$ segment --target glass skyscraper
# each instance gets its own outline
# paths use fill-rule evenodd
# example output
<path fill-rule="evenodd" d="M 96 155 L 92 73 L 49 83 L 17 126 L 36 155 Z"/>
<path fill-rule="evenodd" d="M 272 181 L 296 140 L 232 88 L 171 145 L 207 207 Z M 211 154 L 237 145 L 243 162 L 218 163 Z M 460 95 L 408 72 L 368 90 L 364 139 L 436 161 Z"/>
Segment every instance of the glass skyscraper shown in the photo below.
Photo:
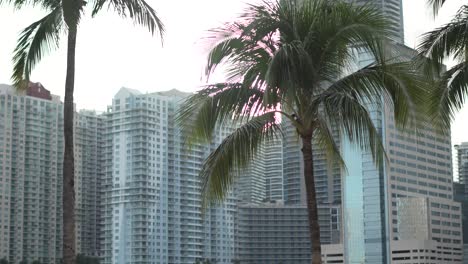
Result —
<path fill-rule="evenodd" d="M 382 167 L 376 167 L 371 155 L 370 151 L 364 151 L 344 137 L 342 143 L 342 148 L 343 158 L 347 167 L 344 171 L 343 180 L 343 238 L 345 263 L 389 263 L 389 235 L 387 214 L 388 214 L 386 175 Z M 368 107 L 371 117 L 377 130 L 385 137 L 382 127 L 383 128 L 382 109 L 379 103 L 373 105 L 369 104 Z M 363 56 L 361 62 L 367 64 L 368 57 Z"/>
<path fill-rule="evenodd" d="M 450 138 L 439 133 L 428 125 L 421 122 L 418 125 L 418 133 L 398 129 L 394 121 L 392 107 L 383 102 L 367 106 L 376 127 L 382 138 L 388 159 L 381 167 L 376 167 L 370 153 L 361 150 L 344 138 L 342 147 L 344 158 L 348 168 L 343 178 L 343 197 L 344 253 L 346 263 L 393 263 L 400 258 L 400 253 L 394 250 L 411 239 L 419 246 L 424 245 L 425 241 L 432 241 L 426 245 L 437 245 L 446 249 L 434 260 L 441 260 L 445 263 L 461 263 L 461 213 L 460 204 L 453 201 L 453 188 L 450 143 Z M 420 227 L 413 211 L 407 208 L 416 208 L 423 203 L 419 209 L 426 208 L 422 217 L 429 221 Z M 358 66 L 368 64 L 372 58 L 365 54 L 358 54 Z M 413 52 L 408 48 L 400 46 L 402 54 Z M 423 228 L 427 235 L 422 232 L 409 233 L 408 230 L 417 230 Z M 422 248 L 413 250 L 429 250 Z"/>

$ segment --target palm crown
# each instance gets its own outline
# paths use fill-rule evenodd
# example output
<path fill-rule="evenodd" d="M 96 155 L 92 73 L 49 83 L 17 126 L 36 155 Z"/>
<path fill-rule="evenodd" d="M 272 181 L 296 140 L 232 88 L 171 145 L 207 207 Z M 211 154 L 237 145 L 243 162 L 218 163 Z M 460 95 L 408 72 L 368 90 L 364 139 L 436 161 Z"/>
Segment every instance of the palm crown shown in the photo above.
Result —
<path fill-rule="evenodd" d="M 332 126 L 337 126 L 346 137 L 360 145 L 363 149 L 371 151 L 377 163 L 381 162 L 384 152 L 379 133 L 374 126 L 367 108 L 368 103 L 386 103 L 395 109 L 395 120 L 401 127 L 410 124 L 422 109 L 426 85 L 412 65 L 396 56 L 396 45 L 385 37 L 390 35 L 387 21 L 379 11 L 370 6 L 358 6 L 346 3 L 321 0 L 263 2 L 259 5 L 250 5 L 237 21 L 212 30 L 208 40 L 213 44 L 205 71 L 208 76 L 221 64 L 225 66 L 228 81 L 207 86 L 186 100 L 179 117 L 185 131 L 190 133 L 190 140 L 209 141 L 219 125 L 234 123 L 237 127 L 206 160 L 201 172 L 203 194 L 205 202 L 222 200 L 230 189 L 240 168 L 245 168 L 255 156 L 259 146 L 273 137 L 282 135 L 278 117 L 294 126 L 302 141 L 304 160 L 304 175 L 306 184 L 313 257 L 313 263 L 321 263 L 319 233 L 313 174 L 312 139 L 337 161 L 341 160 L 339 151 L 332 136 Z M 368 54 L 373 62 L 364 67 L 357 67 L 355 60 L 362 53 Z"/>
<path fill-rule="evenodd" d="M 259 6 L 250 6 L 237 23 L 228 24 L 223 28 L 214 30 L 213 42 L 216 43 L 210 52 L 206 69 L 208 75 L 221 63 L 227 64 L 228 82 L 209 85 L 187 99 L 179 118 L 186 131 L 190 131 L 192 140 L 210 140 L 217 126 L 229 122 L 240 124 L 238 129 L 218 147 L 224 149 L 233 141 L 245 144 L 245 149 L 237 144 L 233 153 L 242 152 L 242 156 L 234 157 L 235 162 L 224 171 L 234 171 L 237 165 L 246 165 L 253 156 L 259 143 L 278 134 L 279 130 L 277 115 L 296 126 L 299 136 L 317 137 L 327 146 L 333 143 L 330 131 L 331 124 L 338 124 L 348 137 L 358 141 L 362 147 L 374 151 L 376 160 L 381 149 L 380 139 L 366 108 L 366 102 L 379 101 L 383 98 L 394 107 L 398 125 L 405 125 L 415 117 L 426 92 L 426 87 L 418 72 L 413 69 L 410 64 L 389 55 L 392 43 L 384 41 L 388 31 L 387 23 L 378 11 L 368 6 L 355 6 L 351 4 L 310 1 L 284 1 L 273 3 L 266 2 Z M 228 155 L 227 151 L 211 154 L 202 173 L 205 177 L 205 194 L 211 199 L 222 199 L 224 192 L 229 189 L 230 178 L 229 173 L 221 175 L 213 174 L 215 156 Z M 376 61 L 358 69 L 354 62 L 358 53 L 368 52 Z M 256 139 L 250 137 L 256 134 L 264 135 Z M 391 59 L 394 63 L 386 63 Z"/>

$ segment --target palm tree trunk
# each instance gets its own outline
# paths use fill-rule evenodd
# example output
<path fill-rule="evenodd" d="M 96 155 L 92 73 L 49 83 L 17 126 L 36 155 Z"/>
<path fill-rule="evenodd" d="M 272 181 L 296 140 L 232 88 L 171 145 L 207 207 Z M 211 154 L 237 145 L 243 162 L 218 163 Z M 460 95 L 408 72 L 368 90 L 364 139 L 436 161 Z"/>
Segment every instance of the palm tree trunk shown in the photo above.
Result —
<path fill-rule="evenodd" d="M 75 69 L 75 54 L 77 30 L 76 28 L 69 28 L 68 35 L 67 58 L 64 111 L 64 140 L 65 146 L 64 150 L 63 171 L 63 264 L 75 264 L 75 200 L 74 177 L 74 148 L 73 135 L 74 113 L 74 104 L 73 100 Z"/>
<path fill-rule="evenodd" d="M 304 165 L 304 173 L 306 189 L 307 200 L 307 204 L 309 223 L 309 228 L 311 244 L 312 256 L 312 264 L 322 264 L 321 254 L 320 233 L 320 229 L 318 221 L 318 213 L 316 197 L 315 183 L 313 167 L 312 144 L 312 135 L 309 136 L 302 136 L 302 149 Z"/>

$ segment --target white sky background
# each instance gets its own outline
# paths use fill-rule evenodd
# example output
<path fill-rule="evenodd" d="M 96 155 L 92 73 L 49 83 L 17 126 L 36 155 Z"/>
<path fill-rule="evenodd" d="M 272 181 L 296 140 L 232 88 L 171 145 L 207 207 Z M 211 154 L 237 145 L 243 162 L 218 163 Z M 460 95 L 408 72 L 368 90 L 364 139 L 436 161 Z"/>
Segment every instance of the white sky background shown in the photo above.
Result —
<path fill-rule="evenodd" d="M 232 20 L 242 9 L 245 3 L 252 1 L 230 0 L 147 0 L 156 9 L 166 25 L 167 31 L 163 48 L 158 37 L 152 37 L 145 29 L 133 26 L 132 21 L 122 19 L 111 12 L 104 11 L 94 19 L 84 18 L 79 29 L 77 46 L 76 67 L 75 101 L 79 109 L 93 109 L 104 111 L 119 88 L 124 86 L 146 92 L 160 91 L 175 88 L 185 91 L 196 91 L 203 82 L 202 75 L 207 47 L 199 40 L 206 35 L 206 30 L 217 26 L 223 22 Z M 32 9 L 16 11 L 11 7 L 3 6 L 0 9 L 0 83 L 10 83 L 10 78 L 12 65 L 11 59 L 18 35 L 23 28 L 41 17 L 42 13 Z M 449 21 L 461 4 L 467 4 L 468 0 L 451 0 L 441 11 L 438 17 L 435 21 L 425 0 L 403 0 L 404 4 L 405 41 L 408 46 L 415 47 L 419 35 L 445 22 Z M 63 96 L 65 73 L 65 55 L 66 45 L 64 36 L 60 49 L 46 56 L 33 72 L 31 80 L 40 82 L 53 93 Z M 452 144 L 468 141 L 468 105 L 459 114 L 453 126 Z"/>

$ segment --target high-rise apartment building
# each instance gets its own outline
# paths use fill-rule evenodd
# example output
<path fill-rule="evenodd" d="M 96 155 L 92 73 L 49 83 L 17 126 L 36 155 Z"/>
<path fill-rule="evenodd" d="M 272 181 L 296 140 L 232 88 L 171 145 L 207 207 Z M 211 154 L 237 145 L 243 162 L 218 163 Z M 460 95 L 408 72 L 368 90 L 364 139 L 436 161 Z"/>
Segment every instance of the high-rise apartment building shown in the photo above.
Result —
<path fill-rule="evenodd" d="M 268 201 L 284 201 L 284 194 L 283 173 L 284 175 L 283 163 L 284 155 L 282 142 L 282 138 L 276 138 L 266 143 L 262 155 L 262 159 L 264 159 L 265 169 L 265 177 L 266 199 Z"/>
<path fill-rule="evenodd" d="M 174 118 L 180 103 L 187 95 L 176 90 L 146 94 L 123 87 L 115 96 L 106 116 L 105 151 L 105 178 L 103 184 L 104 193 L 102 250 L 104 263 L 185 263 L 190 264 L 201 259 L 210 259 L 219 263 L 230 263 L 234 253 L 234 225 L 235 201 L 229 198 L 222 206 L 207 209 L 202 217 L 199 171 L 205 158 L 227 134 L 229 129 L 220 129 L 213 143 L 208 145 L 196 145 L 189 148 L 184 143 L 182 136 L 177 130 Z"/>
<path fill-rule="evenodd" d="M 55 263 L 60 259 L 62 247 L 61 241 L 62 237 L 62 189 L 63 127 L 62 103 L 39 83 L 31 83 L 25 94 L 19 94 L 13 87 L 4 85 L 0 86 L 0 258 L 5 257 L 15 264 L 24 259 L 29 261 L 38 260 L 43 263 Z"/>
<path fill-rule="evenodd" d="M 271 202 L 273 203 L 259 205 L 247 204 L 240 205 L 238 211 L 238 246 L 236 258 L 242 263 L 249 264 L 268 264 L 291 263 L 303 264 L 310 263 L 311 259 L 310 241 L 307 208 L 303 205 L 285 205 L 280 202 Z"/>
<path fill-rule="evenodd" d="M 294 127 L 288 123 L 282 126 L 284 137 L 282 140 L 283 148 L 283 178 L 284 198 L 285 204 L 305 204 L 306 200 L 305 185 L 304 178 L 302 177 L 303 169 L 303 165 L 300 140 Z"/>
<path fill-rule="evenodd" d="M 241 204 L 238 206 L 237 231 L 237 252 L 236 257 L 241 263 L 250 264 L 258 264 L 262 263 L 269 264 L 291 263 L 298 264 L 311 262 L 311 256 L 308 213 L 306 205 L 301 204 L 291 205 L 286 205 L 279 201 L 260 204 Z M 323 245 L 336 244 L 340 243 L 341 210 L 340 206 L 318 205 L 320 228 L 321 241 Z M 330 261 L 337 261 L 331 257 Z M 341 262 L 329 262 L 332 263 L 343 263 Z"/>
<path fill-rule="evenodd" d="M 255 158 L 250 165 L 246 168 L 239 172 L 239 176 L 236 183 L 236 191 L 239 201 L 247 203 L 259 204 L 263 202 L 267 199 L 267 186 L 266 161 L 265 157 L 266 151 L 266 145 L 261 145 Z"/>
<path fill-rule="evenodd" d="M 58 96 L 53 95 L 39 83 L 31 83 L 25 92 L 19 92 L 9 85 L 0 85 L 0 235 L 0 259 L 4 257 L 14 264 L 24 260 L 31 262 L 37 260 L 43 263 L 60 263 L 62 248 L 62 176 L 63 150 L 63 105 Z M 75 150 L 76 236 L 77 253 L 89 256 L 99 256 L 100 185 L 102 174 L 102 166 L 103 118 L 92 111 L 81 111 L 75 114 Z"/>
<path fill-rule="evenodd" d="M 249 167 L 240 172 L 237 180 L 236 187 L 237 198 L 243 203 L 256 204 L 273 201 L 283 201 L 284 197 L 283 168 L 283 151 L 282 138 L 278 137 L 267 141 L 262 144 L 259 149 Z"/>
<path fill-rule="evenodd" d="M 100 246 L 99 238 L 101 225 L 100 221 L 101 203 L 101 181 L 103 177 L 104 168 L 103 164 L 104 150 L 102 146 L 104 139 L 105 120 L 103 116 L 93 111 L 82 110 L 75 114 L 75 149 L 75 178 L 76 200 L 75 204 L 76 210 L 75 216 L 77 221 L 76 228 L 76 234 L 77 252 L 86 256 L 99 256 Z"/>

